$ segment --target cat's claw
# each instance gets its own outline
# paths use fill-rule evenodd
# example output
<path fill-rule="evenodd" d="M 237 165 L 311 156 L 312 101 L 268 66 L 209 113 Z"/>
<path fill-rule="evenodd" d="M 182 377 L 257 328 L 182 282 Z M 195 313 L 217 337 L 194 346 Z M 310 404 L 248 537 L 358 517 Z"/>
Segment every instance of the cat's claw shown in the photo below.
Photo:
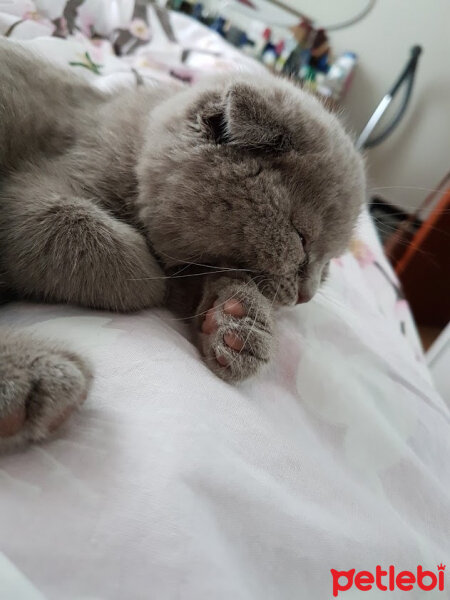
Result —
<path fill-rule="evenodd" d="M 211 308 L 207 311 L 201 324 L 203 354 L 209 367 L 222 378 L 229 381 L 240 381 L 258 372 L 262 365 L 268 362 L 270 357 L 273 343 L 273 328 L 270 305 L 267 299 L 258 292 L 252 294 L 250 290 L 246 290 L 243 298 L 233 297 L 223 300 L 224 292 L 217 298 Z"/>

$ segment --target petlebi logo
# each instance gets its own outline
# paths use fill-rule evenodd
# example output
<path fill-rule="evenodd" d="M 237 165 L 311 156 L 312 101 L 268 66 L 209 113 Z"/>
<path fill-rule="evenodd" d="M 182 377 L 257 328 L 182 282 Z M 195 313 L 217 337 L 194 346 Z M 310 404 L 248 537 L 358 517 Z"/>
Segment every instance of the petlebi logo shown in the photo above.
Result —
<path fill-rule="evenodd" d="M 394 565 L 390 565 L 385 571 L 380 565 L 376 566 L 375 572 L 367 571 L 362 571 L 356 572 L 355 568 L 347 571 L 338 571 L 334 569 L 330 570 L 332 577 L 332 588 L 333 596 L 337 597 L 340 592 L 344 592 L 354 587 L 361 591 L 369 591 L 375 588 L 382 591 L 392 591 L 396 590 L 407 591 L 418 589 L 425 591 L 438 590 L 443 592 L 445 583 L 444 577 L 446 565 L 440 563 L 437 567 L 437 571 L 425 570 L 420 564 L 417 568 L 415 572 L 409 571 L 397 571 Z"/>

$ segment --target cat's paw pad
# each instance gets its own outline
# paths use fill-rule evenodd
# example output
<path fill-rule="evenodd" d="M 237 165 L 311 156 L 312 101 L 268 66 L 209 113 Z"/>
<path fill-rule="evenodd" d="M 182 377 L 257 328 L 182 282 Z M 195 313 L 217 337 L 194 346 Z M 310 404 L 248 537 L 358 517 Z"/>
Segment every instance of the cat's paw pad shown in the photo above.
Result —
<path fill-rule="evenodd" d="M 240 381 L 256 373 L 270 358 L 273 341 L 273 327 L 270 306 L 267 300 L 259 294 L 252 298 L 229 298 L 224 301 L 220 298 L 216 299 L 212 307 L 207 311 L 201 324 L 202 340 L 202 348 L 206 361 L 210 368 L 222 378 L 231 381 Z"/>
<path fill-rule="evenodd" d="M 68 352 L 47 351 L 30 364 L 13 370 L 0 380 L 0 451 L 16 447 L 28 442 L 41 441 L 57 429 L 86 398 L 91 379 L 91 373 L 85 362 L 75 354 Z"/>

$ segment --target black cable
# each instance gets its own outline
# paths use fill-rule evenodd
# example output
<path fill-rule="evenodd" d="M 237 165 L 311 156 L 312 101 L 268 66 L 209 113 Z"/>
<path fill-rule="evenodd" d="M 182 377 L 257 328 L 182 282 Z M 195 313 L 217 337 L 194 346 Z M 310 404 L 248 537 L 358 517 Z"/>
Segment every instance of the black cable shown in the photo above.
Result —
<path fill-rule="evenodd" d="M 411 51 L 411 57 L 402 73 L 389 92 L 390 97 L 394 97 L 402 85 L 402 84 L 406 82 L 405 96 L 401 105 L 396 115 L 391 122 L 381 133 L 374 137 L 368 139 L 364 144 L 364 148 L 371 148 L 383 142 L 394 130 L 403 117 L 411 98 L 412 92 L 418 60 L 422 50 L 421 46 L 414 46 Z"/>
<path fill-rule="evenodd" d="M 365 148 L 371 148 L 379 144 L 387 138 L 391 134 L 398 124 L 402 118 L 404 114 L 409 103 L 410 98 L 413 85 L 413 78 L 409 76 L 408 80 L 404 98 L 401 106 L 399 109 L 397 114 L 389 125 L 378 135 L 368 139 L 364 145 Z"/>

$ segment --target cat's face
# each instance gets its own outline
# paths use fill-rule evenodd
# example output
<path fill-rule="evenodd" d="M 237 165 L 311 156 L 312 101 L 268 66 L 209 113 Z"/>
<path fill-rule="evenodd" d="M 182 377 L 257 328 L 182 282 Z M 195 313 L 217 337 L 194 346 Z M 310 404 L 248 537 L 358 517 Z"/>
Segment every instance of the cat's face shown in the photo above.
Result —
<path fill-rule="evenodd" d="M 255 79 L 241 75 L 210 83 L 179 93 L 154 111 L 138 168 L 141 217 L 156 250 L 169 268 L 190 261 L 227 268 L 247 269 L 265 294 L 276 304 L 287 305 L 310 300 L 324 277 L 329 260 L 345 251 L 364 198 L 365 181 L 362 161 L 337 119 L 326 111 L 317 100 L 287 82 L 268 77 Z"/>

